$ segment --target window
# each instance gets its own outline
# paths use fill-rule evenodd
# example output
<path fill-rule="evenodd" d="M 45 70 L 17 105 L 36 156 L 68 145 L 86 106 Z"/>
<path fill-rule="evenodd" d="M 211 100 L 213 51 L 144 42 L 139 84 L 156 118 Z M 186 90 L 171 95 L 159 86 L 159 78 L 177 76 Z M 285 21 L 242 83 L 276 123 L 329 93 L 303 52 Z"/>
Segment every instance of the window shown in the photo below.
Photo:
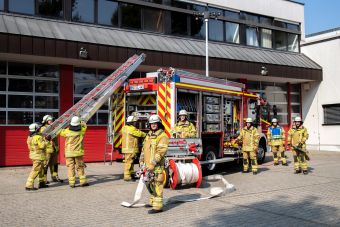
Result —
<path fill-rule="evenodd" d="M 241 13 L 241 19 L 242 19 L 250 21 L 257 23 L 259 22 L 259 16 L 253 14 L 242 12 Z"/>
<path fill-rule="evenodd" d="M 122 26 L 123 27 L 135 29 L 141 29 L 141 10 L 140 6 L 127 4 L 121 4 Z"/>
<path fill-rule="evenodd" d="M 38 14 L 49 17 L 62 18 L 63 16 L 63 0 L 38 0 L 37 3 Z"/>
<path fill-rule="evenodd" d="M 99 70 L 87 68 L 74 68 L 74 104 L 75 104 L 79 101 L 88 93 L 94 88 L 103 80 L 113 72 L 113 70 Z M 96 114 L 88 121 L 88 124 L 92 124 L 96 125 L 101 124 L 105 124 L 107 123 L 108 115 L 108 109 L 107 105 L 105 105 L 99 110 L 98 110 Z"/>
<path fill-rule="evenodd" d="M 6 62 L 1 62 L 0 60 L 0 74 L 6 74 L 7 69 L 6 68 Z"/>
<path fill-rule="evenodd" d="M 268 25 L 272 25 L 273 21 L 273 19 L 268 17 L 262 16 L 260 16 L 260 23 L 263 24 Z"/>
<path fill-rule="evenodd" d="M 49 114 L 55 117 L 58 117 L 59 109 L 59 70 L 58 66 L 52 65 L 38 65 L 10 62 L 9 61 L 6 68 L 6 63 L 1 65 L 5 65 L 4 73 L 0 73 L 0 124 L 9 125 L 15 124 L 16 125 L 30 124 L 33 122 L 41 121 L 44 115 Z"/>
<path fill-rule="evenodd" d="M 272 48 L 272 31 L 268 29 L 261 28 L 261 47 L 268 48 Z"/>
<path fill-rule="evenodd" d="M 233 19 L 239 19 L 240 17 L 240 16 L 239 12 L 230 11 L 226 10 L 224 14 L 225 16 L 225 17 Z"/>
<path fill-rule="evenodd" d="M 287 24 L 286 23 L 281 21 L 275 20 L 274 22 L 274 26 L 285 28 L 287 27 Z"/>
<path fill-rule="evenodd" d="M 0 0 L 0 10 L 3 11 L 4 9 L 4 0 Z M 1 120 L 0 119 L 0 121 L 1 121 Z"/>
<path fill-rule="evenodd" d="M 34 5 L 35 0 L 9 0 L 9 11 L 11 12 L 27 14 L 32 15 L 35 13 L 35 3 Z"/>
<path fill-rule="evenodd" d="M 280 50 L 287 50 L 287 40 L 286 33 L 284 32 L 279 31 L 275 31 L 275 49 Z"/>
<path fill-rule="evenodd" d="M 187 15 L 187 14 L 175 12 L 171 12 L 171 34 L 180 35 L 188 35 Z"/>
<path fill-rule="evenodd" d="M 234 23 L 230 22 L 226 22 L 225 24 L 226 28 L 226 41 L 229 42 L 234 43 L 238 43 L 240 42 L 239 33 L 239 24 Z"/>
<path fill-rule="evenodd" d="M 144 8 L 143 11 L 143 30 L 150 31 L 159 32 L 163 32 L 163 11 L 161 10 L 149 8 Z"/>
<path fill-rule="evenodd" d="M 325 125 L 340 124 L 340 104 L 331 104 L 329 105 L 323 105 L 324 119 L 324 123 Z"/>
<path fill-rule="evenodd" d="M 293 24 L 287 23 L 287 29 L 298 31 L 300 31 L 300 26 L 297 24 Z"/>
<path fill-rule="evenodd" d="M 98 0 L 98 23 L 101 24 L 106 25 L 110 25 L 117 26 L 118 24 L 118 2 L 113 1 L 109 0 Z"/>
<path fill-rule="evenodd" d="M 94 23 L 94 0 L 72 0 L 72 20 L 75 21 L 90 23 Z"/>
<path fill-rule="evenodd" d="M 258 37 L 258 31 L 256 27 L 247 27 L 246 30 L 246 44 L 250 46 L 259 46 Z"/>
<path fill-rule="evenodd" d="M 298 52 L 299 50 L 299 36 L 296 34 L 292 34 L 288 33 L 288 51 Z"/>
<path fill-rule="evenodd" d="M 301 110 L 301 100 L 300 93 L 301 85 L 299 84 L 292 84 L 290 85 L 291 93 L 290 91 L 291 97 L 291 108 L 290 106 L 291 114 L 291 120 L 292 122 L 294 118 L 298 116 L 300 116 Z"/>

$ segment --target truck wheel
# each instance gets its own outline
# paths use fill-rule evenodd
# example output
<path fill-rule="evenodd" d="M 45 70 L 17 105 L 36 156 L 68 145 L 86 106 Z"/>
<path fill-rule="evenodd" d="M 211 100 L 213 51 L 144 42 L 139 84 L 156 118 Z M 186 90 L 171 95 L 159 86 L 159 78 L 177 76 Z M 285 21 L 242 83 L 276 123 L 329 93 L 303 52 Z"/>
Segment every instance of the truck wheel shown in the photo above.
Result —
<path fill-rule="evenodd" d="M 263 163 L 265 159 L 266 151 L 265 147 L 263 146 L 266 146 L 262 144 L 264 143 L 260 143 L 258 150 L 257 155 L 258 164 L 262 164 Z"/>
<path fill-rule="evenodd" d="M 215 148 L 213 147 L 208 147 L 206 148 L 207 152 L 205 154 L 205 160 L 216 160 Z M 216 168 L 216 163 L 213 163 L 205 165 L 205 167 L 209 172 L 213 172 Z"/>

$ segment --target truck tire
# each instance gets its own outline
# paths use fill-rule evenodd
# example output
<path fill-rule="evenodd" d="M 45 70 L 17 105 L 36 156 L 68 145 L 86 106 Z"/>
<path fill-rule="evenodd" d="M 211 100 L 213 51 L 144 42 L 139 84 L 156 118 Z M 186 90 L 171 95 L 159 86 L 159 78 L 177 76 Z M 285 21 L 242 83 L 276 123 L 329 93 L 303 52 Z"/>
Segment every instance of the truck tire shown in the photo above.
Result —
<path fill-rule="evenodd" d="M 216 149 L 214 147 L 210 146 L 206 148 L 206 151 L 204 156 L 204 160 L 216 160 Z M 213 164 L 209 164 L 205 165 L 205 169 L 209 172 L 214 172 L 215 168 L 216 170 L 216 165 L 218 164 L 214 163 Z"/>
<path fill-rule="evenodd" d="M 260 142 L 257 154 L 257 158 L 258 164 L 260 164 L 264 163 L 266 154 L 266 145 L 264 141 L 264 144 L 261 140 Z"/>

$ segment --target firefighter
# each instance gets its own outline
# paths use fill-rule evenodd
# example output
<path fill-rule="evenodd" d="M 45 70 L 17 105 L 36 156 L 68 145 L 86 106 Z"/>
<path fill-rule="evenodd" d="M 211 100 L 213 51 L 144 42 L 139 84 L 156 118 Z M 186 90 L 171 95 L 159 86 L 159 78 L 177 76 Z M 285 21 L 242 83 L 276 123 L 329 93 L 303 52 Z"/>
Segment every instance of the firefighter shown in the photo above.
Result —
<path fill-rule="evenodd" d="M 271 146 L 271 151 L 273 152 L 274 160 L 274 165 L 279 165 L 279 159 L 281 160 L 282 164 L 283 165 L 287 166 L 288 165 L 285 157 L 284 151 L 285 139 L 285 132 L 283 128 L 278 124 L 278 120 L 275 118 L 272 119 L 272 124 L 268 129 L 267 133 L 268 145 Z"/>
<path fill-rule="evenodd" d="M 253 174 L 256 175 L 257 173 L 257 154 L 259 139 L 259 135 L 257 130 L 252 124 L 252 118 L 247 118 L 246 121 L 246 126 L 241 130 L 240 134 L 235 141 L 242 142 L 243 162 L 243 171 L 244 173 L 248 172 L 249 168 L 249 161 L 248 159 L 250 158 L 252 170 Z"/>
<path fill-rule="evenodd" d="M 142 152 L 140 158 L 140 166 L 145 166 L 146 170 L 153 176 L 147 184 L 146 184 L 151 195 L 150 198 L 150 205 L 153 209 L 148 212 L 150 213 L 155 213 L 162 212 L 163 206 L 163 185 L 164 177 L 163 172 L 165 168 L 165 157 L 167 150 L 169 141 L 168 137 L 164 131 L 164 128 L 158 115 L 152 115 L 149 119 L 150 128 L 151 128 L 144 141 Z"/>
<path fill-rule="evenodd" d="M 47 143 L 44 138 L 40 135 L 39 128 L 41 127 L 36 123 L 32 123 L 34 124 L 29 125 L 29 130 L 30 134 L 27 139 L 27 143 L 29 151 L 29 157 L 32 161 L 33 165 L 29 176 L 26 183 L 25 189 L 28 190 L 36 190 L 36 188 L 34 188 L 34 182 L 35 178 L 39 175 L 39 188 L 44 188 L 49 186 L 45 184 L 45 183 L 43 175 L 44 173 L 44 163 L 46 159 L 45 149 L 47 145 Z"/>
<path fill-rule="evenodd" d="M 81 121 L 78 116 L 73 116 L 71 120 L 69 128 L 63 129 L 60 133 L 61 136 L 65 137 L 65 149 L 66 165 L 68 169 L 68 179 L 70 187 L 74 189 L 76 180 L 75 173 L 75 168 L 77 171 L 80 183 L 80 186 L 84 187 L 89 185 L 87 181 L 84 169 L 85 168 L 85 164 L 83 160 L 84 156 L 84 138 L 87 127 L 85 122 Z"/>
<path fill-rule="evenodd" d="M 291 146 L 294 160 L 294 166 L 295 172 L 296 174 L 301 173 L 301 169 L 304 174 L 308 174 L 308 168 L 307 159 L 310 159 L 309 158 L 306 152 L 306 142 L 308 138 L 308 132 L 306 128 L 303 125 L 302 121 L 300 117 L 296 117 L 293 124 L 292 128 L 289 130 L 288 135 L 288 146 Z"/>
<path fill-rule="evenodd" d="M 194 125 L 190 122 L 188 120 L 188 115 L 187 111 L 183 109 L 182 111 L 181 109 L 178 115 L 179 117 L 179 121 L 175 126 L 173 130 L 172 128 L 172 134 L 174 138 L 194 138 L 197 136 L 196 133 L 196 129 Z"/>
<path fill-rule="evenodd" d="M 122 132 L 122 152 L 124 155 L 124 181 L 128 181 L 132 180 L 134 169 L 134 160 L 136 157 L 139 151 L 138 144 L 138 139 L 142 137 L 146 137 L 146 133 L 145 133 L 141 131 L 136 128 L 136 122 L 138 121 L 138 117 L 136 116 L 130 116 L 127 118 L 126 125 L 123 127 Z"/>
<path fill-rule="evenodd" d="M 51 177 L 53 182 L 58 182 L 62 183 L 64 181 L 60 179 L 59 180 L 58 171 L 58 158 L 59 148 L 58 139 L 56 136 L 55 138 L 47 142 L 46 153 L 46 161 L 45 165 L 44 174 L 45 183 L 49 183 L 47 180 L 47 176 L 48 168 L 50 168 Z M 40 130 L 41 133 L 50 125 L 53 123 L 53 117 L 49 115 L 45 115 L 43 118 L 42 124 L 43 124 Z"/>

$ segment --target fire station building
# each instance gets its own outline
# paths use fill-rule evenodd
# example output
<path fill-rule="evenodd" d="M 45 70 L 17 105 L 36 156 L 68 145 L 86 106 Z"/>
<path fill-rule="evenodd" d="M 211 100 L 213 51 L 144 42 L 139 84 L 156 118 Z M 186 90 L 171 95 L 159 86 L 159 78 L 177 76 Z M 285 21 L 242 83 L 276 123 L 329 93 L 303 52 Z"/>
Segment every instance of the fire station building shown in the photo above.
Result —
<path fill-rule="evenodd" d="M 210 76 L 246 83 L 247 90 L 258 93 L 270 105 L 265 114 L 269 119 L 275 114 L 283 126 L 288 127 L 291 123 L 293 117 L 302 114 L 301 83 L 322 81 L 322 68 L 308 57 L 300 52 L 300 41 L 304 39 L 304 4 L 287 0 L 208 0 L 204 1 L 172 0 L 0 0 L 0 166 L 26 165 L 31 163 L 28 157 L 26 138 L 28 134 L 28 125 L 41 120 L 46 113 L 58 117 L 78 101 L 129 57 L 136 53 L 145 53 L 147 57 L 145 62 L 132 74 L 133 78 L 144 76 L 146 72 L 155 71 L 162 67 L 174 67 L 205 75 L 205 36 L 209 37 L 209 54 Z M 88 123 L 89 126 L 85 141 L 85 161 L 103 161 L 108 113 L 107 107 L 102 107 Z M 209 10 L 211 17 L 208 23 L 209 31 L 206 35 L 204 19 L 198 13 Z M 64 153 L 60 151 L 60 162 L 64 161 Z"/>

